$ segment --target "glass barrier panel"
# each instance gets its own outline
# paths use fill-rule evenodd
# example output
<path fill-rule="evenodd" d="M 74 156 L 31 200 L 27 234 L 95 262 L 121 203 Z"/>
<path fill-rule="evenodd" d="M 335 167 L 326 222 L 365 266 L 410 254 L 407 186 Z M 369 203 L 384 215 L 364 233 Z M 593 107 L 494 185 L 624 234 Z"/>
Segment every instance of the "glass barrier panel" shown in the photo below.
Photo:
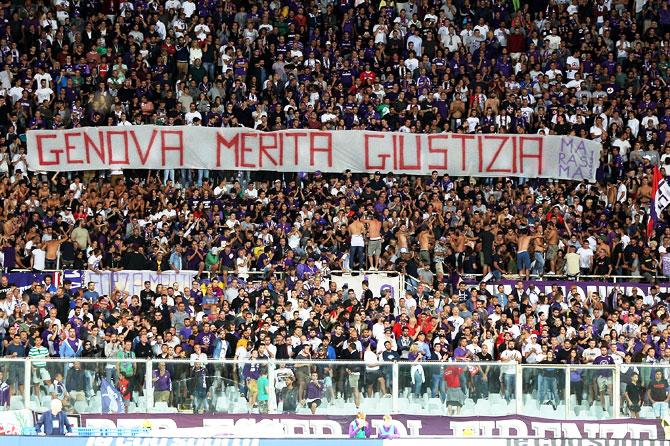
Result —
<path fill-rule="evenodd" d="M 570 409 L 569 417 L 584 419 L 608 419 L 617 416 L 613 413 L 614 367 L 606 367 L 602 366 L 594 367 L 586 367 L 575 365 L 570 365 Z"/>
<path fill-rule="evenodd" d="M 668 383 L 670 379 L 670 367 L 666 364 L 622 364 L 619 369 L 621 402 L 621 415 L 633 418 L 660 419 L 667 417 L 670 412 L 668 406 Z"/>
<path fill-rule="evenodd" d="M 167 374 L 161 370 L 161 363 L 154 361 L 153 381 L 154 385 L 154 408 L 167 406 L 169 410 L 190 411 L 197 413 L 257 413 L 338 414 L 347 415 L 359 408 L 371 414 L 382 414 L 392 411 L 391 402 L 392 364 L 367 367 L 361 363 L 356 364 L 340 362 L 308 363 L 252 361 L 234 364 L 210 361 L 204 364 L 188 362 L 165 361 L 165 368 L 172 380 L 172 396 L 163 392 L 166 386 L 157 384 L 165 381 Z"/>
<path fill-rule="evenodd" d="M 542 417 L 554 419 L 564 419 L 566 414 L 565 382 L 566 380 L 566 367 L 558 364 L 554 366 L 525 366 L 521 368 L 521 374 L 523 402 L 521 414 L 528 416 L 536 416 L 541 413 Z"/>
<path fill-rule="evenodd" d="M 516 413 L 515 396 L 516 389 L 515 374 L 504 374 L 505 367 L 498 364 L 476 363 L 434 362 L 427 361 L 416 363 L 399 363 L 399 405 L 406 413 L 423 413 L 429 415 L 471 416 L 480 415 L 508 415 Z"/>
<path fill-rule="evenodd" d="M 29 408 L 29 405 L 24 401 L 25 393 L 25 372 L 26 362 L 21 359 L 12 360 L 10 359 L 3 359 L 0 363 L 0 373 L 2 373 L 1 381 L 7 383 L 8 389 L 5 390 L 0 398 L 0 411 L 9 409 L 14 410 Z"/>
<path fill-rule="evenodd" d="M 147 363 L 143 361 L 130 361 L 103 359 L 94 361 L 88 360 L 78 360 L 74 359 L 68 361 L 49 359 L 44 361 L 32 360 L 30 377 L 31 409 L 38 411 L 49 410 L 51 398 L 61 399 L 67 412 L 75 414 L 80 413 L 103 413 L 103 393 L 109 392 L 109 385 L 121 394 L 122 402 L 121 412 L 147 412 L 146 395 L 146 371 Z"/>

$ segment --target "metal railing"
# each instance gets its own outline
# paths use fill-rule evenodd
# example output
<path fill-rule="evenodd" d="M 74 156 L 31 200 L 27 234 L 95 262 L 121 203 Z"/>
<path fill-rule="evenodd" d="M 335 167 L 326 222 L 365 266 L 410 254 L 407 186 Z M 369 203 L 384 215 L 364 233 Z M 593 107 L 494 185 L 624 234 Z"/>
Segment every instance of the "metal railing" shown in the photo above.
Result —
<path fill-rule="evenodd" d="M 638 374 L 640 385 L 647 387 L 660 370 L 662 378 L 670 379 L 670 364 L 629 364 L 606 366 L 553 364 L 549 365 L 509 364 L 498 362 L 382 362 L 376 363 L 333 361 L 259 361 L 206 360 L 198 366 L 195 360 L 164 360 L 67 358 L 27 359 L 0 359 L 0 371 L 10 388 L 10 399 L 1 409 L 28 408 L 39 411 L 46 410 L 52 397 L 61 397 L 71 412 L 98 413 L 102 411 L 101 383 L 105 379 L 117 386 L 121 370 L 128 375 L 131 386 L 126 410 L 130 412 L 243 413 L 321 413 L 349 415 L 358 408 L 372 414 L 421 412 L 430 415 L 536 415 L 539 409 L 547 419 L 594 419 L 617 418 L 635 415 L 646 418 L 654 418 L 659 407 L 645 395 L 640 408 L 630 407 L 624 394 L 634 372 Z M 154 373 L 170 377 L 170 391 L 158 390 L 154 384 Z M 59 395 L 57 379 L 66 384 Z M 257 379 L 262 375 L 267 375 L 267 381 Z M 289 376 L 293 384 L 291 390 L 288 380 Z M 268 399 L 257 400 L 266 394 Z"/>

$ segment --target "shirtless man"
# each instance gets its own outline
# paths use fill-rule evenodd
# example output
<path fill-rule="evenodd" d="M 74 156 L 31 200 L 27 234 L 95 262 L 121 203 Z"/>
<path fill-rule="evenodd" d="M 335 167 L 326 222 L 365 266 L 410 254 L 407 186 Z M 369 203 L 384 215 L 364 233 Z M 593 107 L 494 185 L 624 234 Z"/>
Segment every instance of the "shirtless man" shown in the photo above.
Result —
<path fill-rule="evenodd" d="M 637 192 L 640 202 L 644 205 L 648 204 L 651 200 L 652 194 L 652 188 L 649 183 L 646 177 L 642 177 L 642 184 L 638 187 Z"/>
<path fill-rule="evenodd" d="M 397 247 L 398 251 L 397 251 L 396 255 L 400 255 L 400 250 L 405 249 L 403 250 L 408 250 L 408 234 L 406 225 L 403 224 L 397 232 L 396 234 L 397 240 Z"/>
<path fill-rule="evenodd" d="M 379 267 L 379 261 L 382 249 L 382 242 L 381 231 L 382 223 L 377 216 L 370 218 L 365 218 L 360 221 L 367 225 L 368 245 L 367 249 L 368 263 L 370 271 L 377 271 Z"/>
<path fill-rule="evenodd" d="M 350 245 L 351 245 L 349 259 L 349 266 L 350 270 L 363 269 L 365 260 L 364 253 L 364 248 L 365 242 L 363 234 L 364 230 L 364 223 L 360 220 L 359 216 L 355 214 L 352 218 L 352 223 L 349 224 L 348 229 L 351 238 Z"/>
<path fill-rule="evenodd" d="M 465 249 L 466 239 L 465 235 L 458 229 L 449 236 L 452 249 L 454 253 L 455 265 L 458 271 L 461 272 L 463 271 L 464 254 Z"/>
<path fill-rule="evenodd" d="M 427 226 L 422 226 L 418 235 L 418 239 L 420 251 L 420 259 L 427 264 L 430 265 L 430 251 L 432 234 L 430 222 Z"/>
<path fill-rule="evenodd" d="M 46 242 L 44 247 L 46 252 L 45 264 L 47 270 L 55 270 L 57 267 L 57 259 L 60 247 L 61 244 L 67 240 L 67 238 L 60 238 L 57 240 L 50 240 Z"/>
<path fill-rule="evenodd" d="M 556 262 L 556 257 L 559 249 L 558 245 L 559 241 L 559 234 L 557 229 L 553 222 L 549 222 L 547 225 L 547 229 L 544 233 L 544 236 L 547 247 L 546 254 L 546 261 L 549 261 L 550 265 L 549 264 L 550 270 L 549 274 L 554 274 L 556 270 L 555 268 Z"/>
<path fill-rule="evenodd" d="M 534 253 L 534 258 L 535 262 L 532 271 L 534 275 L 543 276 L 545 269 L 545 249 L 546 249 L 543 231 L 543 227 L 540 225 L 538 225 L 536 230 L 535 227 L 531 227 L 531 232 L 534 234 L 532 240 L 533 247 Z"/>
<path fill-rule="evenodd" d="M 525 228 L 521 230 L 519 235 L 517 239 L 517 266 L 519 276 L 524 276 L 527 281 L 529 279 L 531 263 L 530 256 L 528 251 L 531 239 L 531 237 L 528 233 L 528 229 Z"/>

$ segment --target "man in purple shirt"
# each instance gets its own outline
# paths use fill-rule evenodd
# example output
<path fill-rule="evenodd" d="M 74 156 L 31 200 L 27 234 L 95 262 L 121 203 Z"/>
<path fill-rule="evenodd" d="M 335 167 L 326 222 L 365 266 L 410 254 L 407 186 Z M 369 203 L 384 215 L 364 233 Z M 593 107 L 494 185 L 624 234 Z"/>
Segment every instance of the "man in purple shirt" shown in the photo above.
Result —
<path fill-rule="evenodd" d="M 214 343 L 215 339 L 215 335 L 210 330 L 210 324 L 206 322 L 203 325 L 203 331 L 197 335 L 195 340 L 196 344 L 200 344 L 202 347 L 202 351 L 210 357 Z"/>
<path fill-rule="evenodd" d="M 172 385 L 170 373 L 166 368 L 165 363 L 161 362 L 158 366 L 158 370 L 154 370 L 152 374 L 153 376 L 154 398 L 154 402 L 168 402 L 169 400 L 172 389 Z"/>
<path fill-rule="evenodd" d="M 596 377 L 596 381 L 595 384 L 603 411 L 607 411 L 605 404 L 605 397 L 607 393 L 611 394 L 612 378 L 613 369 L 609 368 L 597 369 L 595 373 Z M 608 348 L 605 346 L 600 346 L 600 355 L 593 359 L 593 365 L 601 365 L 606 366 L 615 364 L 614 360 L 611 355 L 608 354 Z"/>

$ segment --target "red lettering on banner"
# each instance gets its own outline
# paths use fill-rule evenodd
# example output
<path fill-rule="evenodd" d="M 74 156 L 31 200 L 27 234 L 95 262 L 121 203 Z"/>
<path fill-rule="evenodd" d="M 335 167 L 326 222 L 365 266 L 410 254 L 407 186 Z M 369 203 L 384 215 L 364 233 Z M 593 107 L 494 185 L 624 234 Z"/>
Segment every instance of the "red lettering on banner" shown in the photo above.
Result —
<path fill-rule="evenodd" d="M 379 138 L 383 139 L 386 137 L 382 134 L 366 133 L 364 135 L 365 169 L 368 170 L 385 170 L 386 164 L 386 159 L 390 157 L 390 154 L 384 153 L 376 155 L 381 159 L 382 165 L 372 165 L 370 159 L 370 139 L 375 138 Z"/>
<path fill-rule="evenodd" d="M 405 164 L 405 146 L 404 144 L 405 136 L 400 134 L 398 138 L 399 142 L 399 170 L 421 170 L 421 135 L 415 135 L 415 139 L 416 163 L 415 165 Z"/>
<path fill-rule="evenodd" d="M 43 139 L 56 139 L 58 135 L 54 134 L 38 134 L 35 136 L 38 153 L 39 164 L 42 166 L 52 165 L 56 165 L 60 164 L 60 156 L 59 154 L 63 152 L 63 149 L 54 149 L 48 150 L 55 155 L 55 161 L 46 161 L 44 158 L 44 154 Z"/>
<path fill-rule="evenodd" d="M 259 135 L 259 161 L 258 163 L 260 168 L 263 168 L 263 154 L 271 161 L 274 166 L 277 166 L 278 164 L 277 160 L 271 156 L 268 150 L 272 149 L 275 150 L 277 149 L 277 133 L 263 133 Z M 272 142 L 270 144 L 266 144 L 264 141 L 265 138 L 271 138 Z M 282 159 L 282 151 L 280 148 L 280 162 Z"/>
<path fill-rule="evenodd" d="M 217 146 L 216 151 L 216 167 L 221 167 L 221 148 L 225 147 L 229 149 L 233 148 L 235 159 L 235 167 L 239 167 L 239 153 L 238 149 L 239 141 L 239 134 L 235 134 L 235 136 L 228 141 L 221 133 L 217 133 L 216 138 L 216 142 Z"/>
<path fill-rule="evenodd" d="M 516 173 L 516 144 L 513 144 L 512 152 L 513 164 L 513 168 L 503 169 L 493 168 L 503 148 L 508 141 L 514 139 L 507 135 L 488 135 L 486 136 L 479 136 L 480 166 L 480 173 L 481 171 L 483 154 L 482 145 L 482 139 L 491 140 L 500 140 L 500 143 L 493 156 L 486 168 L 486 172 L 491 173 Z"/>
<path fill-rule="evenodd" d="M 519 136 L 519 143 L 520 172 L 524 174 L 524 161 L 526 158 L 538 160 L 538 167 L 537 172 L 532 175 L 542 176 L 543 172 L 543 138 L 539 137 L 523 136 Z M 532 141 L 537 142 L 537 154 L 526 154 L 525 149 L 525 141 Z"/>
<path fill-rule="evenodd" d="M 133 140 L 139 157 L 142 164 L 145 165 L 154 142 L 157 134 L 157 130 L 153 128 L 149 143 L 145 151 L 142 152 L 135 130 L 130 130 L 129 133 Z"/>
<path fill-rule="evenodd" d="M 332 167 L 333 163 L 332 152 L 332 134 L 329 132 L 321 132 L 315 131 L 310 133 L 310 166 L 314 166 L 315 162 L 315 153 L 319 152 L 328 154 L 328 168 Z M 327 147 L 316 147 L 316 137 L 326 137 Z"/>
<path fill-rule="evenodd" d="M 184 153 L 183 134 L 183 130 L 161 130 L 161 141 L 162 161 L 162 165 L 166 167 L 166 152 L 175 151 L 179 152 L 179 157 L 180 159 L 178 168 L 184 166 Z M 178 145 L 174 146 L 167 145 L 166 140 L 166 135 L 178 135 Z"/>
<path fill-rule="evenodd" d="M 393 145 L 393 169 L 396 170 L 398 169 L 398 165 L 397 162 L 398 158 L 397 143 L 397 139 L 398 135 L 392 135 Z"/>
<path fill-rule="evenodd" d="M 76 137 L 81 137 L 81 132 L 76 132 L 70 133 L 66 132 L 64 135 L 66 159 L 67 163 L 72 164 L 82 164 L 84 163 L 83 159 L 75 159 L 71 157 L 71 151 L 78 147 L 70 143 L 70 139 Z"/>
<path fill-rule="evenodd" d="M 109 163 L 111 165 L 116 164 L 129 165 L 128 140 L 128 135 L 126 131 L 107 131 L 106 133 L 107 147 Z M 123 159 L 118 159 L 118 160 L 114 158 L 114 148 L 112 142 L 112 137 L 118 135 L 123 136 L 123 148 L 122 146 L 123 154 L 125 155 Z"/>
<path fill-rule="evenodd" d="M 241 145 L 239 149 L 240 151 L 240 163 L 238 167 L 254 168 L 257 166 L 254 164 L 250 164 L 246 163 L 245 153 L 252 153 L 253 149 L 246 146 L 246 137 L 253 138 L 257 138 L 259 134 L 251 133 L 241 133 Z"/>
<path fill-rule="evenodd" d="M 307 136 L 307 132 L 290 132 L 284 134 L 286 138 L 293 138 L 294 142 L 294 165 L 297 166 L 299 165 L 299 138 Z M 284 165 L 283 159 L 281 164 Z"/>
<path fill-rule="evenodd" d="M 100 131 L 98 133 L 99 142 L 98 146 L 86 132 L 83 133 L 84 145 L 86 156 L 86 163 L 91 165 L 90 152 L 90 148 L 92 147 L 94 151 L 98 156 L 98 157 L 103 164 L 106 164 L 106 160 L 104 142 L 104 133 Z"/>
<path fill-rule="evenodd" d="M 433 140 L 448 140 L 450 136 L 441 134 L 430 134 L 427 136 L 428 142 L 428 149 L 429 153 L 441 153 L 443 164 L 429 164 L 427 169 L 434 170 L 448 170 L 448 147 L 433 147 Z"/>
<path fill-rule="evenodd" d="M 476 136 L 472 135 L 457 134 L 453 134 L 450 136 L 454 139 L 461 139 L 461 154 L 462 158 L 461 163 L 461 170 L 466 172 L 466 140 L 474 140 Z"/>

